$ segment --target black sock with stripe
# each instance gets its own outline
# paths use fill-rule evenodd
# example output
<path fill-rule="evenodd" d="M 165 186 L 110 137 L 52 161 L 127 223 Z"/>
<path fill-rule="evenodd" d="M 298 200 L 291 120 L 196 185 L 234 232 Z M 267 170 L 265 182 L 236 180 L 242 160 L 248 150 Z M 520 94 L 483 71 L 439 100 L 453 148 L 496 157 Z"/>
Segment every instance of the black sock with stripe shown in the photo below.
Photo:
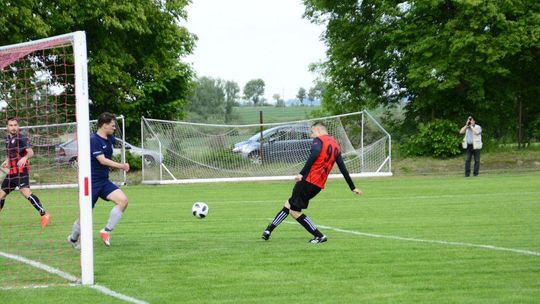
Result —
<path fill-rule="evenodd" d="M 46 212 L 41 203 L 40 202 L 39 198 L 36 195 L 32 194 L 27 198 L 34 208 L 39 212 L 42 217 Z"/>
<path fill-rule="evenodd" d="M 313 223 L 311 219 L 304 214 L 303 214 L 296 219 L 309 233 L 316 237 L 322 237 L 323 235 L 317 228 L 315 224 Z"/>
<path fill-rule="evenodd" d="M 278 212 L 274 219 L 268 226 L 266 229 L 267 230 L 270 232 L 272 232 L 289 214 L 289 209 L 285 207 L 283 207 L 283 209 Z"/>

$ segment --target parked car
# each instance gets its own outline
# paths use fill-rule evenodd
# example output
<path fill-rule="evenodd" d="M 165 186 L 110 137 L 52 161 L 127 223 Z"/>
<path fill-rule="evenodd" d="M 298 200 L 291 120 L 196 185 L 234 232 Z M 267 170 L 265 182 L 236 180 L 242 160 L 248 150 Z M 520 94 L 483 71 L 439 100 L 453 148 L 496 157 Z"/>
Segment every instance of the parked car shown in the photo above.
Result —
<path fill-rule="evenodd" d="M 119 156 L 121 153 L 121 147 L 124 142 L 125 146 L 125 150 L 133 155 L 142 157 L 146 165 L 151 165 L 163 162 L 163 155 L 155 151 L 140 148 L 122 140 L 123 139 L 116 138 L 115 146 L 113 149 L 113 156 Z M 77 166 L 77 159 L 78 153 L 77 140 L 73 139 L 59 145 L 55 148 L 56 154 L 55 161 L 58 163 L 68 163 L 75 167 Z"/>
<path fill-rule="evenodd" d="M 310 137 L 311 131 L 308 125 L 293 124 L 295 125 L 284 125 L 271 128 L 262 132 L 263 138 L 262 150 L 261 147 L 261 132 L 257 133 L 245 141 L 240 142 L 235 144 L 232 151 L 236 153 L 240 153 L 243 157 L 249 158 L 253 163 L 270 162 L 277 162 L 281 161 L 292 162 L 305 161 L 309 155 L 312 143 L 312 139 Z"/>

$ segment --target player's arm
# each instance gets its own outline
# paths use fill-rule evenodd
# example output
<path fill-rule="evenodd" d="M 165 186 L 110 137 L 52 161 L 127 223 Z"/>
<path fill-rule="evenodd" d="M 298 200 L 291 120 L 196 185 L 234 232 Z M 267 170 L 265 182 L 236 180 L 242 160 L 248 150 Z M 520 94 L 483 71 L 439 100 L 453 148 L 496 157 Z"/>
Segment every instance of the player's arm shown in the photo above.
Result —
<path fill-rule="evenodd" d="M 99 154 L 101 155 L 97 155 L 96 158 L 100 164 L 113 168 L 120 169 L 126 171 L 126 172 L 130 170 L 129 164 L 127 163 L 119 163 L 109 159 L 104 156 L 104 154 Z"/>
<path fill-rule="evenodd" d="M 298 175 L 295 177 L 296 181 L 299 181 L 306 178 L 312 166 L 318 157 L 321 152 L 322 146 L 322 142 L 319 138 L 315 138 L 313 141 L 311 149 L 310 155 L 305 165 Z"/>
<path fill-rule="evenodd" d="M 344 177 L 349 187 L 354 193 L 358 195 L 362 195 L 363 194 L 361 190 L 357 188 L 352 180 L 344 162 L 340 153 L 336 159 L 336 162 L 338 166 L 340 171 Z"/>
<path fill-rule="evenodd" d="M 21 157 L 17 164 L 18 167 L 24 167 L 28 160 L 34 156 L 34 153 L 32 148 L 27 148 L 25 149 L 26 153 L 25 156 Z"/>

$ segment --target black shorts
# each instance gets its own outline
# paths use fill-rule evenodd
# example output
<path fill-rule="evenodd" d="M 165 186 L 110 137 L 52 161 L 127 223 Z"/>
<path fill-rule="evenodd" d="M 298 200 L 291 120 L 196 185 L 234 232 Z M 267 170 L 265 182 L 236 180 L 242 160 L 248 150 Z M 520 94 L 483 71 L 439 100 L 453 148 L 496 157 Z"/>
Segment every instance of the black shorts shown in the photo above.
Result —
<path fill-rule="evenodd" d="M 29 188 L 30 186 L 29 181 L 29 177 L 27 174 L 23 175 L 16 174 L 14 175 L 7 175 L 3 182 L 1 187 L 3 191 L 7 194 L 8 194 L 12 191 L 17 187 L 19 187 L 19 189 L 24 188 Z"/>
<path fill-rule="evenodd" d="M 288 200 L 291 207 L 290 209 L 296 211 L 300 211 L 303 209 L 307 209 L 309 204 L 309 200 L 316 196 L 322 189 L 312 184 L 305 181 L 306 180 L 302 180 L 296 183 L 294 187 L 292 192 L 292 196 Z"/>

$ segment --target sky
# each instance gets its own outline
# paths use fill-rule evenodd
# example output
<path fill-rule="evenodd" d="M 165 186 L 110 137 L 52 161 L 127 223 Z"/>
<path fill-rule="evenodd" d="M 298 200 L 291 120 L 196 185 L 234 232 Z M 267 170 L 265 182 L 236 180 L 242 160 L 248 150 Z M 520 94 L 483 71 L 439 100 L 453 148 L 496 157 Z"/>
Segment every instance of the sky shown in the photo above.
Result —
<path fill-rule="evenodd" d="M 187 8 L 188 17 L 185 25 L 190 32 L 199 37 L 193 54 L 184 59 L 193 65 L 197 75 L 236 81 L 239 85 L 242 93 L 245 84 L 250 80 L 260 78 L 265 82 L 265 98 L 272 102 L 272 96 L 276 93 L 286 100 L 296 98 L 299 88 L 303 87 L 308 91 L 317 75 L 309 71 L 309 65 L 325 59 L 325 47 L 320 37 L 324 30 L 323 26 L 313 24 L 303 18 L 304 6 L 301 0 L 193 0 Z"/>

